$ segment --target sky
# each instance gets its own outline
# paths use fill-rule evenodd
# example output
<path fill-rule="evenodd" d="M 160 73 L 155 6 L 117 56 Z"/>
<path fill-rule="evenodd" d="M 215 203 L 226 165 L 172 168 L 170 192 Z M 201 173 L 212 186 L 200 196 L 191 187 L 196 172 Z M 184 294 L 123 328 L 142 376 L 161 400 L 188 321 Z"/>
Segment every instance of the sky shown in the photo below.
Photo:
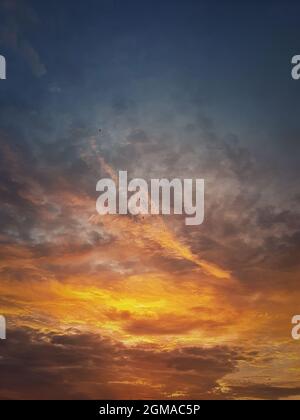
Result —
<path fill-rule="evenodd" d="M 300 399 L 300 371 L 299 342 L 291 338 L 291 318 L 300 312 L 299 147 L 300 82 L 291 78 L 291 58 L 300 53 L 298 29 L 299 2 L 293 1 L 122 0 L 50 1 L 0 0 L 0 53 L 7 61 L 7 80 L 0 80 L 0 312 L 7 320 L 7 340 L 0 340 L 0 399 Z M 114 177 L 121 170 L 127 170 L 130 178 L 200 178 L 205 180 L 205 220 L 201 226 L 185 226 L 184 216 L 99 216 L 96 211 L 96 184 L 101 177 Z"/>

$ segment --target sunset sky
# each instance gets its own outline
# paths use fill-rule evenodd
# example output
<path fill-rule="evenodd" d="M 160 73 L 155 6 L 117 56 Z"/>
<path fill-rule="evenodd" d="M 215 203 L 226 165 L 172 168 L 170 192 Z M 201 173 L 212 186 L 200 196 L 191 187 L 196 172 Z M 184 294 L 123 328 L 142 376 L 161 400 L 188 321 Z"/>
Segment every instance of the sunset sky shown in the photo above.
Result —
<path fill-rule="evenodd" d="M 0 0 L 0 52 L 7 60 L 7 80 L 0 80 L 0 312 L 7 320 L 7 340 L 0 340 L 0 399 L 300 399 L 300 342 L 291 339 L 292 317 L 300 312 L 300 194 L 299 187 L 300 165 L 300 82 L 291 79 L 291 57 L 300 53 L 299 26 L 300 3 L 295 1 L 171 0 L 57 0 L 47 1 Z M 120 170 L 128 171 L 129 178 L 200 178 L 205 180 L 205 220 L 201 226 L 185 226 L 184 216 L 98 216 L 96 209 L 98 179 L 115 177 Z"/>

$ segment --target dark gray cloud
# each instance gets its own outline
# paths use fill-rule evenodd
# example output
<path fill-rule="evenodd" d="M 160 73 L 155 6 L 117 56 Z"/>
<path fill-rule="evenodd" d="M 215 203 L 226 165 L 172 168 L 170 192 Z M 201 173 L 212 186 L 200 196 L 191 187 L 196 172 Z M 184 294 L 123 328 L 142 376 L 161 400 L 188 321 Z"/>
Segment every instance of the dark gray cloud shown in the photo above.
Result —
<path fill-rule="evenodd" d="M 300 393 L 300 387 L 298 386 L 293 387 L 289 386 L 274 386 L 266 384 L 251 384 L 249 385 L 241 386 L 237 386 L 231 387 L 230 391 L 232 395 L 238 398 L 259 399 L 272 400 L 286 399 L 290 397 L 299 397 Z"/>
<path fill-rule="evenodd" d="M 237 350 L 222 346 L 209 348 L 191 347 L 174 350 L 164 350 L 146 345 L 127 347 L 122 344 L 91 333 L 84 333 L 74 330 L 67 331 L 63 334 L 44 333 L 24 328 L 9 331 L 9 339 L 1 342 L 0 357 L 1 376 L 0 381 L 0 398 L 37 399 L 45 398 L 49 399 L 112 398 L 124 398 L 132 388 L 136 392 L 135 398 L 151 395 L 160 399 L 180 389 L 188 390 L 189 394 L 197 398 L 203 397 L 214 398 L 218 393 L 218 380 L 236 370 L 238 361 L 253 357 Z M 138 387 L 135 382 L 144 381 L 146 385 Z M 155 387 L 158 379 L 161 387 Z"/>

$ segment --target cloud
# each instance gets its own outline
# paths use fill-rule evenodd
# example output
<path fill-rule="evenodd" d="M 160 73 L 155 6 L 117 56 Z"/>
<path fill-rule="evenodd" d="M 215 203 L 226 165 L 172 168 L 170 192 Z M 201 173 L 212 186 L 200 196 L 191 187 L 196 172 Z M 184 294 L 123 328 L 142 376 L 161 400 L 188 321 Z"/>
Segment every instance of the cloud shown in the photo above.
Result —
<path fill-rule="evenodd" d="M 128 347 L 118 342 L 93 334 L 72 330 L 61 333 L 45 333 L 26 328 L 10 331 L 8 339 L 1 343 L 0 367 L 1 371 L 0 386 L 0 399 L 79 399 L 83 398 L 104 399 L 124 399 L 133 395 L 137 398 L 165 398 L 179 391 L 186 397 L 203 397 L 214 398 L 218 388 L 218 381 L 227 374 L 235 371 L 239 359 L 243 357 L 237 349 L 231 350 L 226 347 L 214 347 L 210 348 L 190 347 L 174 350 L 164 350 L 157 347 L 143 346 Z"/>
<path fill-rule="evenodd" d="M 3 127 L 0 138 L 1 187 L 0 236 L 1 313 L 5 311 L 11 326 L 8 341 L 0 348 L 5 381 L 1 378 L 1 396 L 29 398 L 100 398 L 165 398 L 174 395 L 193 398 L 245 398 L 259 394 L 263 396 L 296 395 L 284 373 L 292 375 L 296 384 L 298 356 L 285 349 L 277 358 L 280 373 L 272 369 L 272 377 L 281 378 L 282 387 L 267 383 L 260 390 L 256 383 L 264 370 L 270 369 L 270 360 L 278 350 L 278 345 L 290 339 L 290 319 L 298 309 L 299 240 L 297 203 L 287 186 L 273 168 L 261 166 L 240 139 L 220 136 L 211 120 L 182 111 L 176 118 L 159 106 L 149 122 L 138 116 L 136 105 L 128 101 L 114 105 L 113 114 L 102 115 L 105 127 L 100 137 L 87 122 L 80 123 L 68 115 L 70 122 L 57 133 L 48 118 L 16 108 L 8 110 L 2 117 Z M 130 176 L 155 177 L 204 177 L 206 181 L 206 222 L 198 229 L 188 229 L 179 217 L 134 219 L 129 217 L 95 218 L 96 182 L 101 176 L 114 174 L 118 168 L 129 170 Z M 256 362 L 259 366 L 248 388 L 229 386 L 252 373 Z M 231 274 L 231 279 L 215 276 L 213 270 L 216 266 Z M 257 348 L 267 354 L 258 360 Z M 28 135 L 21 134 L 26 121 Z M 203 262 L 210 262 L 209 271 L 204 269 Z M 97 108 L 95 114 L 98 119 L 103 110 Z M 146 113 L 142 103 L 140 114 Z M 72 326 L 82 330 L 68 330 Z M 245 348 L 253 353 L 247 356 Z"/>
<path fill-rule="evenodd" d="M 197 319 L 197 317 L 193 319 L 189 316 L 181 316 L 174 314 L 166 314 L 161 316 L 157 316 L 157 319 L 149 319 L 131 320 L 127 322 L 125 328 L 130 334 L 146 336 L 149 335 L 167 335 L 171 336 L 185 334 L 193 330 L 210 331 L 212 328 L 215 332 L 219 328 L 226 328 L 226 322 L 222 322 L 219 320 L 214 321 L 210 320 Z"/>
<path fill-rule="evenodd" d="M 283 386 L 274 386 L 266 384 L 253 384 L 251 385 L 239 386 L 235 386 L 230 388 L 230 392 L 237 398 L 259 399 L 272 400 L 287 399 L 290 397 L 300 397 L 300 387 L 298 386 L 293 387 Z"/>

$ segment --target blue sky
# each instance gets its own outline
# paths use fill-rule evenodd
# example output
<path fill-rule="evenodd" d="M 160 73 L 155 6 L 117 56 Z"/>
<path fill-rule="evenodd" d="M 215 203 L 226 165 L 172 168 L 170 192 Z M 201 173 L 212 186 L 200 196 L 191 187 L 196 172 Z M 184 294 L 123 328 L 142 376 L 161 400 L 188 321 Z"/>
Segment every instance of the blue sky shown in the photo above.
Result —
<path fill-rule="evenodd" d="M 7 23 L 13 21 L 19 37 L 26 39 L 38 55 L 42 69 L 33 71 L 22 53 L 15 51 L 4 41 L 2 49 L 8 59 L 8 82 L 0 87 L 5 94 L 1 100 L 25 108 L 33 104 L 48 115 L 70 114 L 74 118 L 86 119 L 88 124 L 97 123 L 90 118 L 100 102 L 108 105 L 115 101 L 135 101 L 143 106 L 150 101 L 156 108 L 191 106 L 195 112 L 199 109 L 213 119 L 221 130 L 236 134 L 259 154 L 262 142 L 267 145 L 270 154 L 282 156 L 284 150 L 293 157 L 299 150 L 297 138 L 300 83 L 291 80 L 291 58 L 300 49 L 297 31 L 299 4 L 292 1 L 287 4 L 280 1 L 250 2 L 226 1 L 152 1 L 148 2 L 107 0 L 101 1 L 89 0 L 85 2 L 60 1 L 48 2 L 32 1 L 17 13 L 6 10 L 2 19 Z"/>

